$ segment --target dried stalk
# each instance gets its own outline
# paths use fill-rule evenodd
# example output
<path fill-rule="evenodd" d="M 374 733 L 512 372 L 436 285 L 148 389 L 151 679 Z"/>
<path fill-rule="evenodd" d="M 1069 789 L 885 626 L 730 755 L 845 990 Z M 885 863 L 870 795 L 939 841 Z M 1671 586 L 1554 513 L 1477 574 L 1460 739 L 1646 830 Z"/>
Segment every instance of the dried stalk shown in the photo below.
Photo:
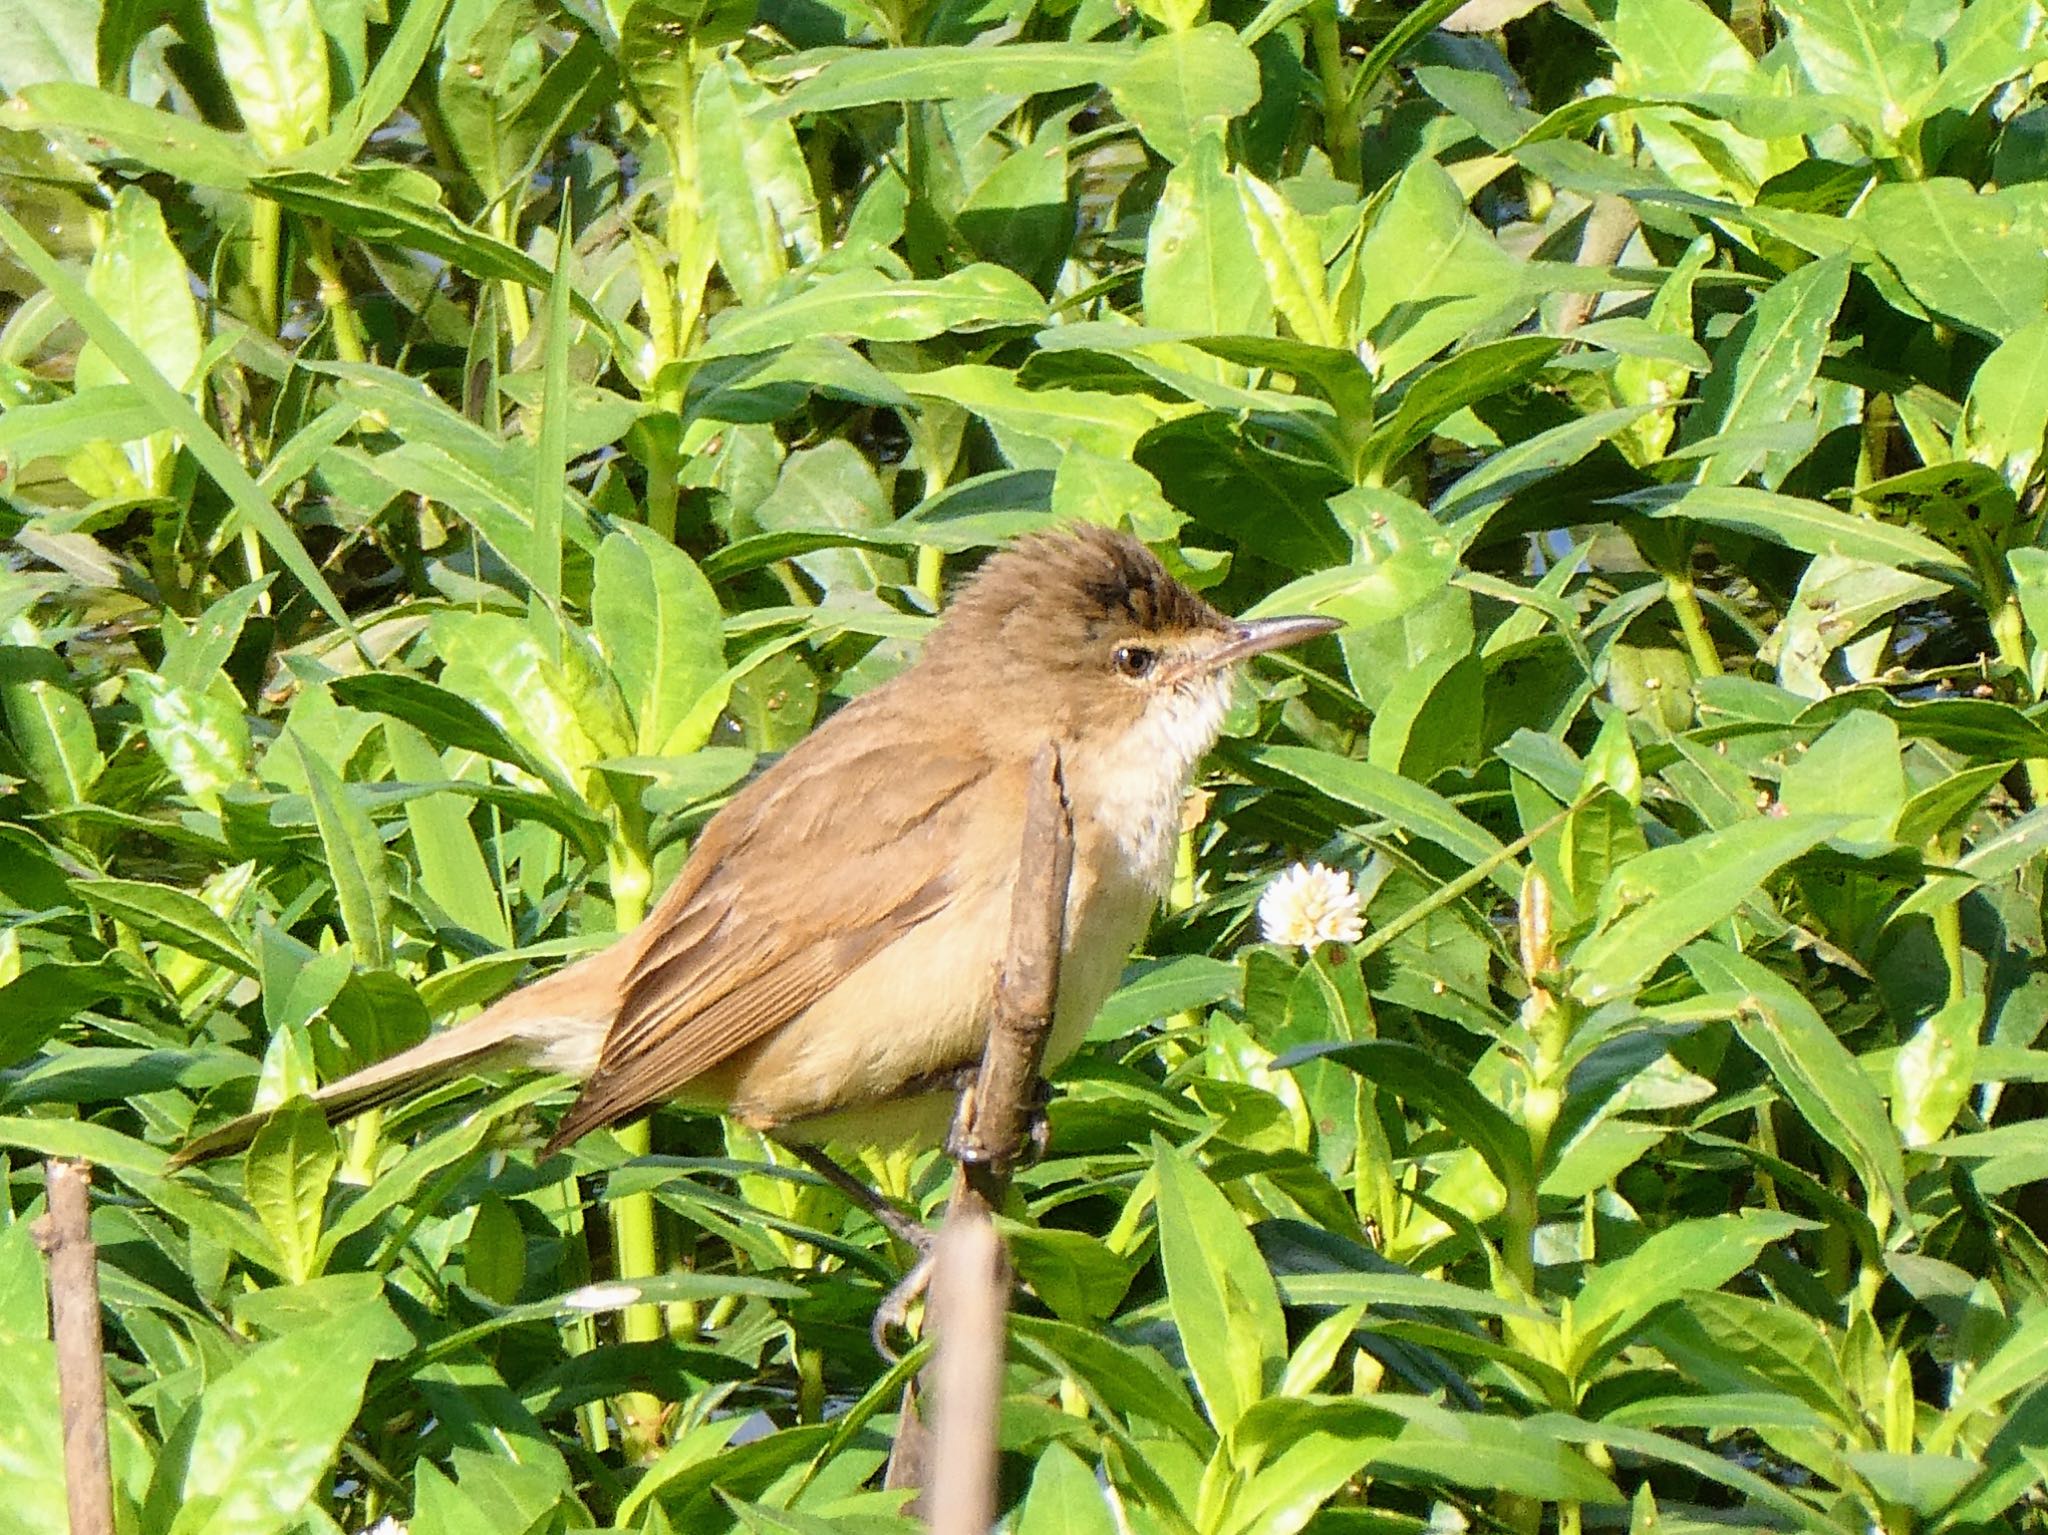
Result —
<path fill-rule="evenodd" d="M 47 1212 L 34 1226 L 35 1240 L 48 1259 L 52 1328 L 56 1349 L 70 1535 L 114 1535 L 112 1488 L 96 1249 L 90 1233 L 90 1165 L 54 1158 L 45 1164 Z"/>
<path fill-rule="evenodd" d="M 958 1164 L 953 1192 L 936 1246 L 930 1315 L 935 1350 L 923 1384 L 937 1405 L 935 1432 L 926 1430 L 907 1391 L 902 1427 L 890 1470 L 889 1485 L 925 1487 L 920 1503 L 936 1535 L 984 1535 L 994 1520 L 998 1417 L 1010 1275 L 993 1220 L 1025 1145 L 1038 1098 L 1039 1074 L 1055 1011 L 1074 849 L 1072 824 L 1057 748 L 1049 743 L 1034 761 L 1008 940 L 991 1028 L 976 1082 L 963 1097 L 948 1145 Z"/>

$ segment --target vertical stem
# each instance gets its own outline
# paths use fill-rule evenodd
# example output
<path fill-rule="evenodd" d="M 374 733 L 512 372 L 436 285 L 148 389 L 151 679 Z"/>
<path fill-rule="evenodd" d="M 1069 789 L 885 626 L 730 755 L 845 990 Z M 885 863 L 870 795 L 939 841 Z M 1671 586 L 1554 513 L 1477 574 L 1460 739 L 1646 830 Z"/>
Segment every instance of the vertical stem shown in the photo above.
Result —
<path fill-rule="evenodd" d="M 308 261 L 317 279 L 319 299 L 331 322 L 336 353 L 343 361 L 360 362 L 367 360 L 367 352 L 361 328 L 335 254 L 331 231 L 322 221 L 308 220 L 305 226 L 309 247 Z"/>
<path fill-rule="evenodd" d="M 249 279 L 256 298 L 258 325 L 266 335 L 276 336 L 281 324 L 280 264 L 281 258 L 282 210 L 280 204 L 257 195 L 251 199 L 251 226 L 249 256 Z"/>
<path fill-rule="evenodd" d="M 943 551 L 931 546 L 919 546 L 917 551 L 916 582 L 919 589 L 936 606 L 942 598 L 943 568 Z"/>
<path fill-rule="evenodd" d="M 654 1276 L 660 1269 L 655 1207 L 652 1192 L 642 1191 L 614 1199 L 607 1205 L 613 1233 L 616 1278 L 627 1283 Z M 617 926 L 622 933 L 638 925 L 645 913 L 650 876 L 643 852 L 619 839 L 610 850 L 611 882 Z M 652 1457 L 660 1448 L 665 1405 L 651 1393 L 631 1392 L 619 1398 L 618 1408 L 627 1459 L 638 1462 Z M 622 1317 L 621 1334 L 628 1343 L 659 1341 L 667 1335 L 659 1308 L 651 1304 L 629 1306 Z M 651 1124 L 643 1118 L 614 1132 L 630 1158 L 638 1159 L 651 1153 Z"/>
<path fill-rule="evenodd" d="M 1193 826 L 1184 825 L 1177 840 L 1174 871 L 1167 904 L 1170 911 L 1183 912 L 1191 910 L 1196 903 L 1198 893 L 1195 830 Z"/>
<path fill-rule="evenodd" d="M 1320 11 L 1311 25 L 1311 38 L 1323 100 L 1324 131 L 1334 173 L 1339 179 L 1356 184 L 1362 179 L 1360 122 L 1351 99 L 1351 78 L 1344 61 L 1342 36 L 1334 4 Z"/>
<path fill-rule="evenodd" d="M 560 1200 L 561 1214 L 560 1226 L 564 1236 L 562 1275 L 568 1290 L 589 1283 L 592 1275 L 577 1179 L 573 1175 L 553 1185 L 553 1194 Z M 578 1408 L 579 1429 L 586 1447 L 594 1453 L 604 1453 L 610 1446 L 610 1435 L 603 1401 L 587 1401 Z M 565 1347 L 573 1355 L 587 1354 L 597 1347 L 596 1318 L 583 1312 L 564 1324 Z"/>
<path fill-rule="evenodd" d="M 2003 577 L 2003 571 L 1987 561 L 1987 569 L 1979 572 L 1985 578 L 1985 590 L 1991 634 L 2000 660 L 2017 671 L 2031 692 L 2032 676 L 2023 615 L 2016 597 Z M 2024 764 L 2029 791 L 2035 806 L 2048 804 L 2048 760 L 2029 758 Z"/>
<path fill-rule="evenodd" d="M 1932 913 L 1933 928 L 1947 974 L 1947 1002 L 1953 1004 L 1962 1001 L 1967 994 L 1960 901 L 1949 901 Z M 1958 851 L 1957 846 L 1938 837 L 1929 840 L 1928 857 L 1943 865 L 1952 863 Z"/>
<path fill-rule="evenodd" d="M 647 469 L 644 503 L 648 528 L 666 541 L 674 543 L 678 527 L 680 463 L 670 439 L 660 430 L 645 433 Z M 679 401 L 675 419 L 681 419 Z"/>
<path fill-rule="evenodd" d="M 1676 615 L 1691 658 L 1696 669 L 1704 676 L 1722 676 L 1724 669 L 1713 641 L 1695 589 L 1688 574 L 1667 570 L 1664 574 L 1667 597 Z"/>
<path fill-rule="evenodd" d="M 523 342 L 531 326 L 531 313 L 525 288 L 518 282 L 509 278 L 501 280 L 501 291 L 504 299 L 508 330 L 515 347 Z M 515 244 L 516 231 L 509 199 L 501 199 L 491 204 L 487 218 L 490 234 L 506 244 Z"/>
<path fill-rule="evenodd" d="M 823 1370 L 823 1351 L 815 1346 L 802 1346 L 796 1352 L 798 1379 L 798 1421 L 802 1424 L 815 1424 L 824 1421 L 825 1397 Z"/>

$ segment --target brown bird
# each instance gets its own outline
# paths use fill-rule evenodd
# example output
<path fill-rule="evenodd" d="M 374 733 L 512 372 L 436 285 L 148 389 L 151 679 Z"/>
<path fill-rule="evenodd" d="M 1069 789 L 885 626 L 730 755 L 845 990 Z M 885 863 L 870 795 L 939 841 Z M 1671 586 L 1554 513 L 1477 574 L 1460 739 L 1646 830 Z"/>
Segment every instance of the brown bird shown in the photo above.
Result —
<path fill-rule="evenodd" d="M 944 1133 L 959 1083 L 983 1055 L 1008 928 L 1030 767 L 1045 742 L 1059 744 L 1074 824 L 1074 861 L 1048 1066 L 1071 1053 L 1107 996 L 1169 882 L 1184 795 L 1196 765 L 1218 737 L 1236 661 L 1338 628 L 1321 616 L 1231 621 L 1180 583 L 1139 542 L 1094 526 L 1029 537 L 989 559 L 957 595 L 916 664 L 833 715 L 711 819 L 674 884 L 638 928 L 601 951 L 515 991 L 474 1018 L 322 1089 L 313 1101 L 336 1120 L 487 1066 L 521 1064 L 584 1078 L 581 1093 L 546 1145 L 547 1152 L 667 1101 L 723 1112 L 790 1145 L 933 1143 Z M 246 1146 L 263 1117 L 251 1114 L 195 1139 L 178 1156 L 189 1162 Z"/>

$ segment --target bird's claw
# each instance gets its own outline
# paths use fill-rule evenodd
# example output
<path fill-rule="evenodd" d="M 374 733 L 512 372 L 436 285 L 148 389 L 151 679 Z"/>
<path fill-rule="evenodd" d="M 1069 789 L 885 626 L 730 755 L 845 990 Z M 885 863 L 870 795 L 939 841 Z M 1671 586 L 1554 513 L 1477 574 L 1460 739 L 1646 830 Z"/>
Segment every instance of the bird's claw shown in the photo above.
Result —
<path fill-rule="evenodd" d="M 908 1319 L 911 1306 L 921 1298 L 930 1285 L 933 1269 L 933 1238 L 928 1231 L 919 1246 L 919 1257 L 901 1281 L 889 1291 L 878 1306 L 871 1323 L 870 1338 L 877 1353 L 887 1364 L 894 1365 L 901 1358 L 890 1342 L 890 1333 L 900 1331 L 908 1335 Z"/>

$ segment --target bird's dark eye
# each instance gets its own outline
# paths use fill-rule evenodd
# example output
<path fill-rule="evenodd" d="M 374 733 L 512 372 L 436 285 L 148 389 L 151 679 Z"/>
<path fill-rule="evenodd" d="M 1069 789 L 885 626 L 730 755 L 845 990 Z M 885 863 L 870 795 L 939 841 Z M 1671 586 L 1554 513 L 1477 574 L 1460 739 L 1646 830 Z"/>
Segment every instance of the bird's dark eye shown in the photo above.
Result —
<path fill-rule="evenodd" d="M 1157 652 L 1148 648 L 1128 645 L 1118 647 L 1112 654 L 1112 665 L 1124 676 L 1134 678 L 1143 677 L 1152 670 L 1157 660 Z"/>

